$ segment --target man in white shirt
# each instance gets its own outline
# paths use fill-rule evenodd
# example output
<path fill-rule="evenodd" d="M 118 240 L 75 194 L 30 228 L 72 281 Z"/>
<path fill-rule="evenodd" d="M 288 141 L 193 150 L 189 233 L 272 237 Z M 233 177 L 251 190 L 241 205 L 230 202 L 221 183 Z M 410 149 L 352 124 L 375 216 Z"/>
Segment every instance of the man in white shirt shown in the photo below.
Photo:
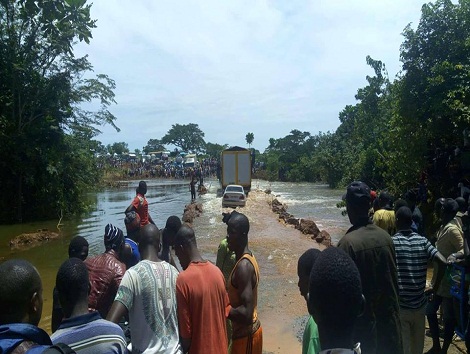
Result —
<path fill-rule="evenodd" d="M 129 315 L 129 322 L 131 331 L 132 353 L 182 354 L 179 338 L 176 293 L 176 280 L 179 272 L 170 264 L 157 258 L 161 247 L 160 232 L 154 224 L 148 224 L 141 229 L 141 236 L 139 244 L 139 250 L 142 260 L 136 265 L 127 270 L 122 280 L 115 299 L 107 319 L 117 324 L 124 315 Z"/>

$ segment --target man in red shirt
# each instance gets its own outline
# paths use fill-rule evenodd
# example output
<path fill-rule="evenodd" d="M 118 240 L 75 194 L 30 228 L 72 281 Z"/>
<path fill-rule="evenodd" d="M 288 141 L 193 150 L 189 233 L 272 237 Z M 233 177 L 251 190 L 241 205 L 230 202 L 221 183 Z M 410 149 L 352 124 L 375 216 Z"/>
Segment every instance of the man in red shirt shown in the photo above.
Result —
<path fill-rule="evenodd" d="M 212 263 L 202 258 L 197 246 L 194 232 L 188 225 L 183 225 L 176 234 L 175 245 L 175 252 L 184 271 L 179 274 L 176 283 L 176 291 L 178 310 L 178 317 L 180 337 L 184 353 L 195 354 L 199 353 L 212 354 L 228 354 L 228 347 L 226 325 L 226 318 L 230 309 L 228 297 L 222 272 Z"/>
<path fill-rule="evenodd" d="M 142 227 L 150 223 L 155 224 L 150 215 L 148 211 L 148 202 L 145 196 L 147 192 L 147 185 L 145 181 L 140 181 L 138 186 L 136 190 L 136 195 L 131 204 L 125 211 L 125 214 L 129 212 L 134 211 L 140 216 L 141 227 Z"/>

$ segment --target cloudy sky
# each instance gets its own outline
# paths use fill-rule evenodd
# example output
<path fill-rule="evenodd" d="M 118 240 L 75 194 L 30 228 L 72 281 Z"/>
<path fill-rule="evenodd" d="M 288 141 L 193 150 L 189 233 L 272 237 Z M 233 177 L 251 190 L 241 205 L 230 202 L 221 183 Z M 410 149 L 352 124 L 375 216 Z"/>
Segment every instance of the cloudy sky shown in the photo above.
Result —
<path fill-rule="evenodd" d="M 196 123 L 205 134 L 206 142 L 246 146 L 245 136 L 249 131 L 254 133 L 254 147 L 262 151 L 269 145 L 269 138 L 285 137 L 293 128 L 312 133 L 333 131 L 339 126 L 338 113 L 348 104 L 353 104 L 357 89 L 366 85 L 365 77 L 374 73 L 366 63 L 366 55 L 384 62 L 392 79 L 400 70 L 399 49 L 403 39 L 401 32 L 409 22 L 416 29 L 423 0 L 276 0 L 272 1 L 242 0 L 185 0 L 116 0 L 112 1 L 94 1 L 91 17 L 98 20 L 91 45 L 79 44 L 75 50 L 76 55 L 88 54 L 96 73 L 105 73 L 116 81 L 116 100 L 118 104 L 111 107 L 121 131 L 117 133 L 111 126 L 103 127 L 98 139 L 107 144 L 119 141 L 126 141 L 131 149 L 144 147 L 149 139 L 163 137 L 173 124 Z"/>

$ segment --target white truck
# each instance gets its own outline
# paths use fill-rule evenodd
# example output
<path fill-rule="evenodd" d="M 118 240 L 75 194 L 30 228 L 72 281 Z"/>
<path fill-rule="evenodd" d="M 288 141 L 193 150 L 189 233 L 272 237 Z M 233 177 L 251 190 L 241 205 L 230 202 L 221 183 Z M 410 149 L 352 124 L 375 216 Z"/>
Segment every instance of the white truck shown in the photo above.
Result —
<path fill-rule="evenodd" d="M 196 167 L 197 163 L 197 155 L 195 154 L 189 154 L 185 156 L 184 161 L 183 163 L 184 167 Z"/>
<path fill-rule="evenodd" d="M 246 194 L 251 188 L 251 154 L 250 150 L 236 146 L 223 150 L 221 154 L 221 180 L 222 190 L 225 190 L 226 187 L 231 184 L 239 185 L 243 186 Z"/>

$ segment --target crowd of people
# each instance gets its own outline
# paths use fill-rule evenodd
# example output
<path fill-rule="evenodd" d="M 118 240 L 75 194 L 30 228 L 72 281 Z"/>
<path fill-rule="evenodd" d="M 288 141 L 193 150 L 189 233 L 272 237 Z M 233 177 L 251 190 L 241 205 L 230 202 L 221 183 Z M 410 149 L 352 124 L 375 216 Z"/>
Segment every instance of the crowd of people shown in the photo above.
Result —
<path fill-rule="evenodd" d="M 0 264 L 0 276 L 8 284 L 0 289 L 0 353 L 100 353 L 206 353 L 210 354 L 239 353 L 262 354 L 262 329 L 257 313 L 257 292 L 259 281 L 259 268 L 255 257 L 248 247 L 249 220 L 244 214 L 235 212 L 223 218 L 227 226 L 224 255 L 232 260 L 228 270 L 225 260 L 216 261 L 225 265 L 220 268 L 202 257 L 198 247 L 194 230 L 175 216 L 169 217 L 164 228 L 160 230 L 149 215 L 146 197 L 147 185 L 142 180 L 136 190 L 136 196 L 126 210 L 123 219 L 127 235 L 118 227 L 108 224 L 104 231 L 104 253 L 88 258 L 88 242 L 81 236 L 74 237 L 69 244 L 69 257 L 60 267 L 57 273 L 53 297 L 53 310 L 51 324 L 52 336 L 37 327 L 42 313 L 42 283 L 39 273 L 30 262 L 20 259 L 12 259 Z M 177 258 L 182 269 L 178 270 L 173 255 Z"/>
<path fill-rule="evenodd" d="M 463 329 L 468 327 L 467 318 L 460 318 L 456 310 L 460 301 L 468 302 L 467 293 L 461 301 L 453 296 L 451 290 L 453 279 L 449 275 L 452 263 L 460 262 L 463 267 L 470 265 L 467 242 L 468 236 L 468 194 L 455 198 L 439 198 L 435 204 L 435 213 L 441 222 L 432 243 L 424 234 L 423 216 L 417 205 L 417 193 L 412 189 L 401 198 L 396 200 L 385 190 L 378 195 L 362 182 L 352 182 L 344 196 L 348 216 L 352 226 L 341 239 L 336 247 L 325 251 L 307 250 L 298 260 L 299 287 L 301 295 L 306 299 L 310 317 L 304 332 L 303 353 L 350 353 L 399 353 L 422 354 L 424 349 L 425 319 L 428 320 L 432 346 L 426 353 L 447 353 L 454 336 L 454 330 L 458 322 Z M 427 287 L 427 272 L 428 261 L 434 262 L 432 282 Z M 442 311 L 443 339 L 441 344 L 438 317 L 439 307 Z M 464 329 L 467 352 L 470 347 L 469 333 Z M 458 282 L 466 280 L 458 278 Z"/>
<path fill-rule="evenodd" d="M 260 273 L 257 261 L 248 244 L 250 225 L 248 218 L 237 210 L 223 214 L 222 222 L 227 223 L 227 236 L 219 243 L 216 265 L 205 259 L 198 248 L 195 231 L 176 216 L 170 216 L 161 231 L 149 216 L 146 183 L 141 181 L 123 219 L 127 235 L 118 227 L 108 224 L 104 231 L 104 253 L 88 258 L 88 243 L 82 236 L 76 236 L 70 242 L 69 257 L 60 267 L 57 273 L 50 336 L 37 326 L 42 313 L 42 287 L 40 275 L 31 263 L 20 259 L 12 259 L 0 264 L 0 276 L 3 282 L 0 292 L 0 353 L 203 353 L 262 354 L 263 332 L 257 309 Z M 447 353 L 458 318 L 451 293 L 451 277 L 444 275 L 450 264 L 456 262 L 470 263 L 467 242 L 468 225 L 467 196 L 438 199 L 434 208 L 441 221 L 434 245 L 424 236 L 424 223 L 413 190 L 396 200 L 384 190 L 378 195 L 362 182 L 353 182 L 348 187 L 344 198 L 349 219 L 352 225 L 336 246 L 324 250 L 308 249 L 298 259 L 298 286 L 310 315 L 303 335 L 302 354 L 365 353 L 420 354 L 424 351 L 425 320 L 427 316 L 433 345 L 426 353 Z M 434 261 L 433 278 L 429 287 L 426 280 L 428 261 Z M 441 307 L 444 331 L 441 344 L 437 314 Z M 180 270 L 173 257 L 178 258 Z"/>
<path fill-rule="evenodd" d="M 190 178 L 196 172 L 204 177 L 212 177 L 216 176 L 220 167 L 220 162 L 214 158 L 206 158 L 199 161 L 196 166 L 185 166 L 182 162 L 178 163 L 173 160 L 137 159 L 139 158 L 127 159 L 111 156 L 102 156 L 99 160 L 97 168 L 104 169 L 110 167 L 122 171 L 124 177 L 135 178 L 166 178 L 185 179 Z"/>

